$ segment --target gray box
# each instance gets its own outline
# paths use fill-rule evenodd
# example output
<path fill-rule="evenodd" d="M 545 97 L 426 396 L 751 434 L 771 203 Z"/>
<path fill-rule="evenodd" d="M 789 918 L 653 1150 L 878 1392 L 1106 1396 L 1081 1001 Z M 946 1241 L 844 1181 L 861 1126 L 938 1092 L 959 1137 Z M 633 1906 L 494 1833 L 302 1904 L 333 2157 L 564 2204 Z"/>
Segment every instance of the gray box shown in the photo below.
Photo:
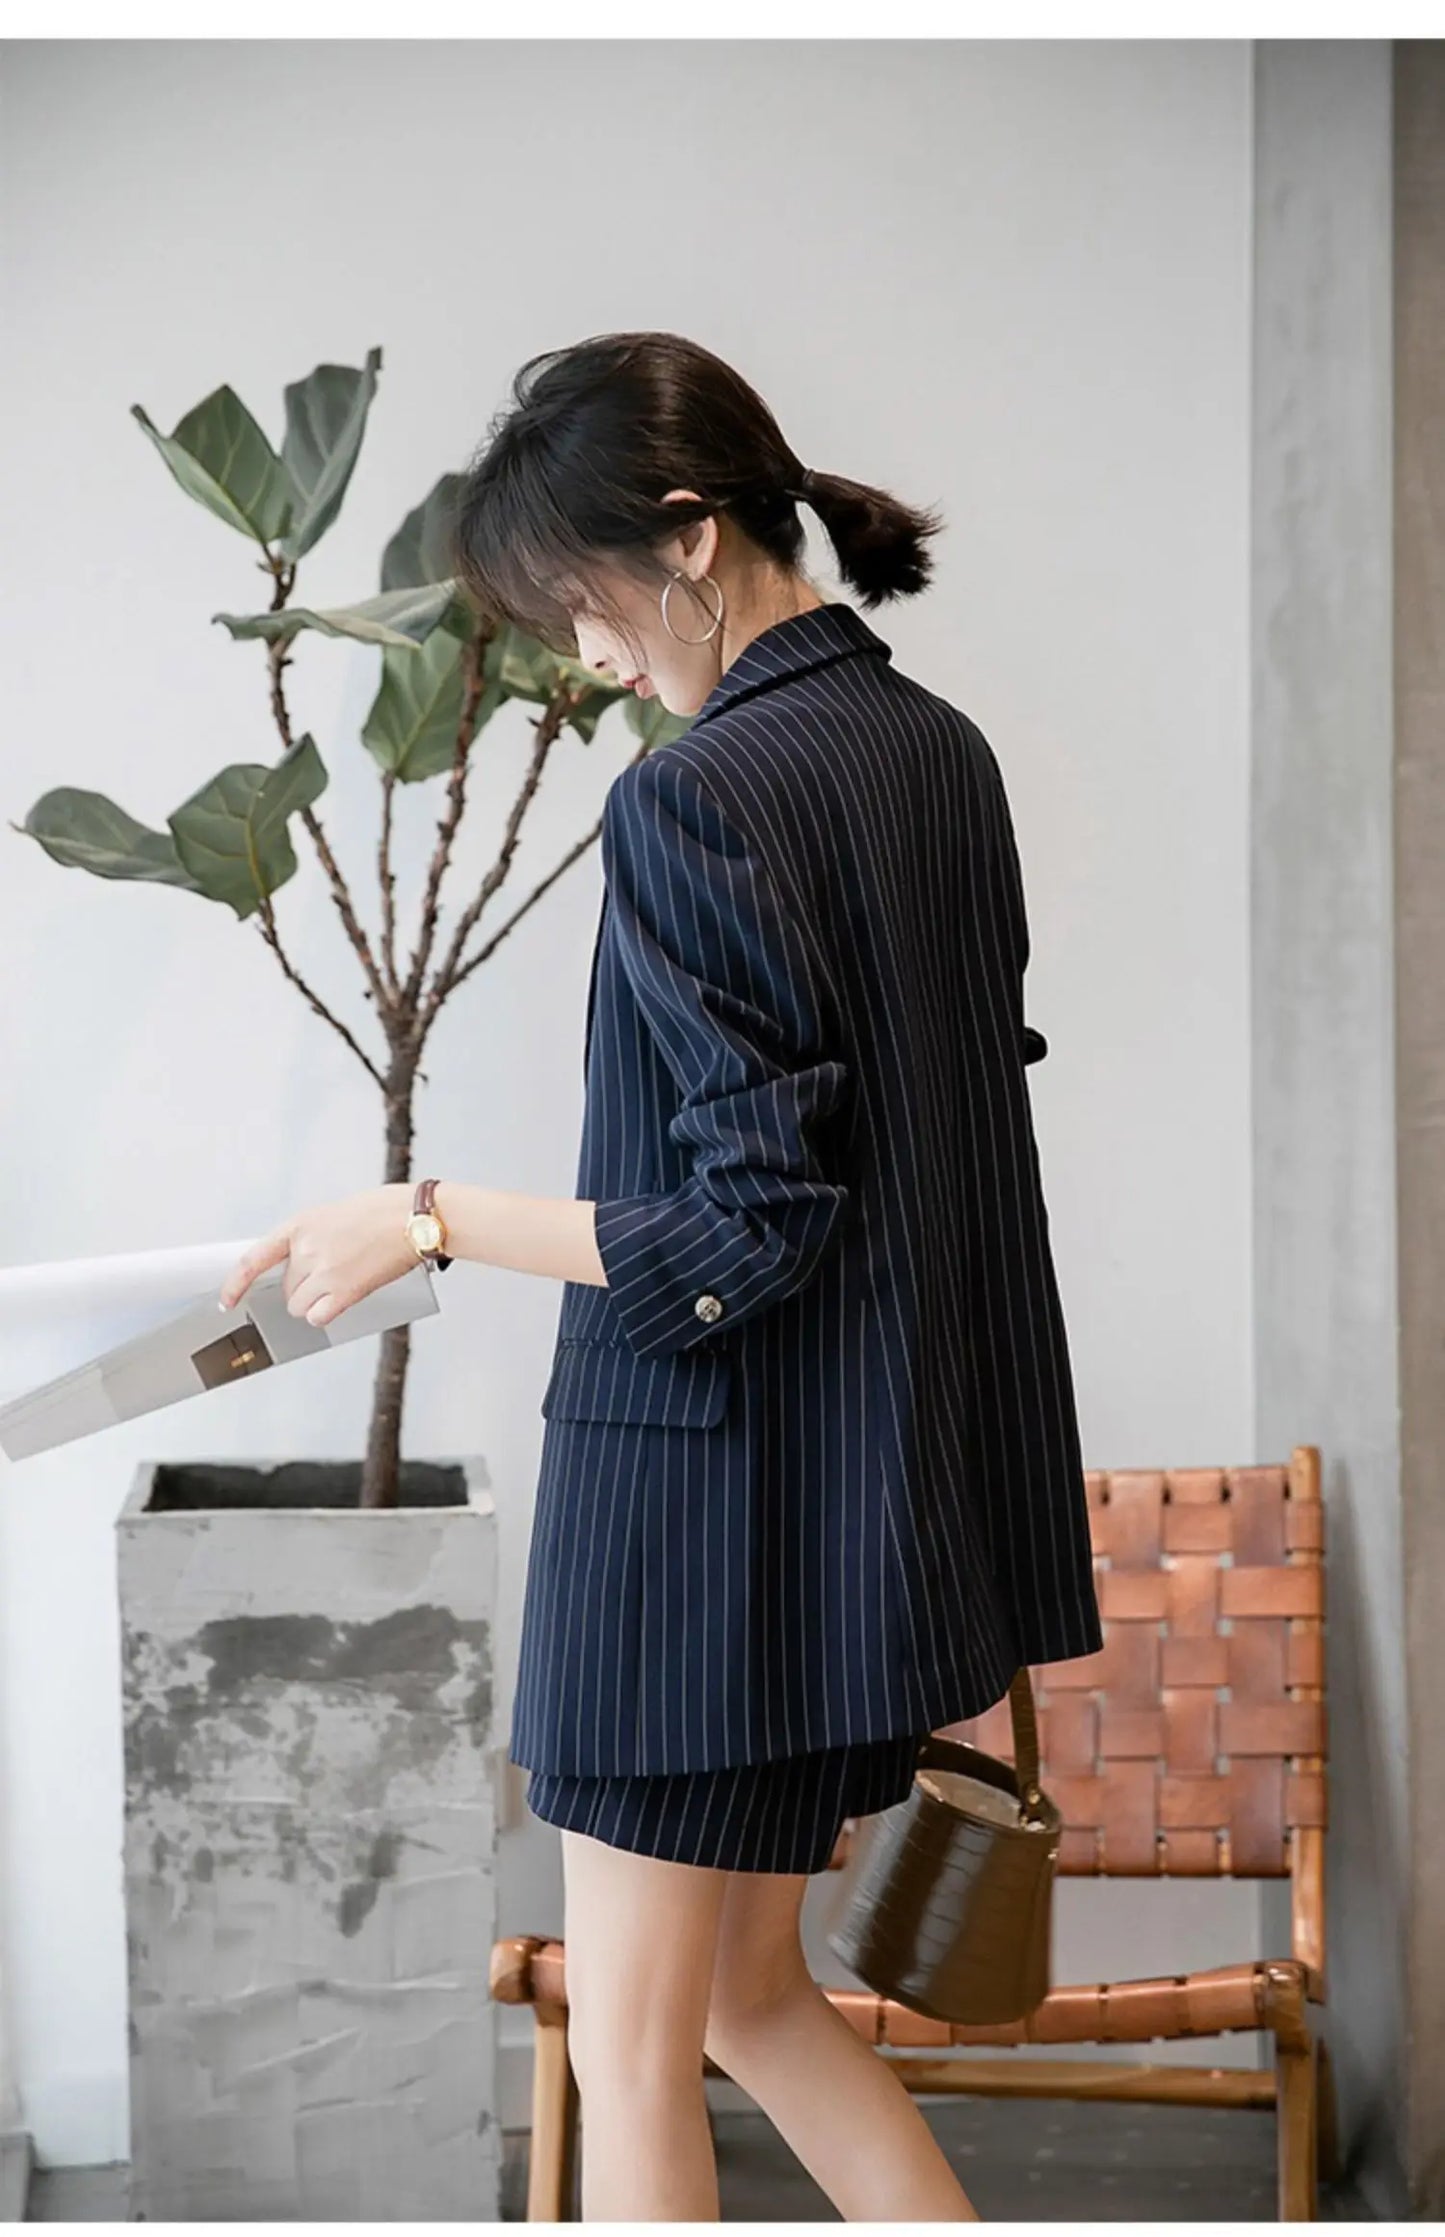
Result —
<path fill-rule="evenodd" d="M 319 1327 L 291 1312 L 282 1286 L 288 1265 L 284 1262 L 258 1275 L 235 1305 L 221 1313 L 215 1289 L 200 1292 L 174 1316 L 0 1406 L 0 1449 L 16 1461 L 215 1388 L 439 1312 L 430 1269 L 420 1262 Z"/>

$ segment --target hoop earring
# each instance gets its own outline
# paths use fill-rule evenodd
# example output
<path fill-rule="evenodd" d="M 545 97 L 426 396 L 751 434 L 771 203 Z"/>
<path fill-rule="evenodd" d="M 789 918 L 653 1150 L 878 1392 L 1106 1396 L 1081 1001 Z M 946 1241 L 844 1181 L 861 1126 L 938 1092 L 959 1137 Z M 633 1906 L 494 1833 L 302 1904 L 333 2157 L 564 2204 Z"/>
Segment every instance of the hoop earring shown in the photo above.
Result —
<path fill-rule="evenodd" d="M 661 617 L 670 634 L 681 644 L 696 645 L 710 641 L 716 634 L 723 620 L 724 606 L 724 595 L 720 585 L 710 576 L 698 578 L 699 584 L 710 583 L 717 595 L 717 610 L 710 627 L 702 637 L 694 639 L 680 637 L 670 622 L 667 610 L 667 601 L 674 584 L 684 578 L 684 571 L 678 568 L 672 570 L 670 578 L 662 592 L 660 602 Z"/>

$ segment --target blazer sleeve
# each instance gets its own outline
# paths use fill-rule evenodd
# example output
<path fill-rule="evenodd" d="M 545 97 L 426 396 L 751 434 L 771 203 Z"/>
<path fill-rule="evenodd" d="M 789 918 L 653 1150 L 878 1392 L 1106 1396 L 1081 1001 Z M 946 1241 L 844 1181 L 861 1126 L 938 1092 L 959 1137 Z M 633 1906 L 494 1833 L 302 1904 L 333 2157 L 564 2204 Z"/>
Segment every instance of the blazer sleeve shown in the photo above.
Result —
<path fill-rule="evenodd" d="M 970 726 L 984 749 L 994 783 L 997 846 L 1013 933 L 1015 957 L 1020 986 L 1029 961 L 1030 943 L 1025 893 L 1015 827 L 1003 771 L 989 742 L 977 725 Z M 1026 1024 L 1022 1027 L 1022 1060 L 1025 1065 L 1041 1060 L 1048 1053 L 1048 1040 L 1038 1029 Z"/>
<path fill-rule="evenodd" d="M 664 1355 L 737 1325 L 799 1291 L 818 1270 L 844 1219 L 848 1190 L 825 1165 L 819 1130 L 852 1088 L 849 1066 L 824 1044 L 818 964 L 754 848 L 687 764 L 653 751 L 614 780 L 603 810 L 601 852 L 623 969 L 681 1096 L 670 1137 L 692 1155 L 691 1177 L 678 1189 L 598 1201 L 593 1212 L 596 1241 L 622 1328 L 637 1354 Z"/>

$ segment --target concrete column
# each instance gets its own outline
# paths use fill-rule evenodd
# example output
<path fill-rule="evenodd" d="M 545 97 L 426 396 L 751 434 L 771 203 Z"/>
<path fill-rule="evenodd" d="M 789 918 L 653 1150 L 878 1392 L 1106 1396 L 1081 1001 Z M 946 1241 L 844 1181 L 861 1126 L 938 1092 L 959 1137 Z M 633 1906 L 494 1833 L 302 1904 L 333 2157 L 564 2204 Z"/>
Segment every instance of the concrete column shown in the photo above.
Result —
<path fill-rule="evenodd" d="M 1423 2218 L 1445 2218 L 1445 1667 L 1442 1663 L 1445 1568 L 1445 1122 L 1445 42 L 1405 40 L 1394 49 L 1395 529 L 1395 911 L 1402 1517 L 1410 1807 L 1405 1885 L 1406 1968 L 1404 2146 L 1412 2211 Z"/>
<path fill-rule="evenodd" d="M 1405 2216 L 1405 1908 L 1409 1885 L 1397 1290 L 1392 650 L 1391 50 L 1388 42 L 1261 42 L 1256 50 L 1252 562 L 1252 1020 L 1257 1450 L 1272 1457 L 1305 1440 L 1322 1447 L 1326 1524 L 1330 1794 L 1326 1931 L 1329 2013 L 1349 2174 L 1373 2213 Z M 1280 1905 L 1266 1903 L 1267 1947 L 1283 1947 Z"/>

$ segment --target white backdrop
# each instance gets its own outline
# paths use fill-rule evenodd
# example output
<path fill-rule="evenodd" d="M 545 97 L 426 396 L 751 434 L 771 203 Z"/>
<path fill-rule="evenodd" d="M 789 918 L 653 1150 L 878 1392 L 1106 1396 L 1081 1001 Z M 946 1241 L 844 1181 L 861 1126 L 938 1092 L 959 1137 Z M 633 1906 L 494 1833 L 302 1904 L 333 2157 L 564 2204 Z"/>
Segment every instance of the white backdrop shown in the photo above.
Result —
<path fill-rule="evenodd" d="M 1009 774 L 1034 934 L 1028 1011 L 1051 1045 L 1030 1081 L 1091 1465 L 1252 1459 L 1248 956 L 1248 463 L 1251 62 L 1246 44 L 833 44 L 597 44 L 30 44 L 4 60 L 7 821 L 55 783 L 96 787 L 153 824 L 226 761 L 275 758 L 260 658 L 209 621 L 263 593 L 246 545 L 181 497 L 128 410 L 139 401 L 163 430 L 226 381 L 279 439 L 282 383 L 380 343 L 386 362 L 343 520 L 300 575 L 308 604 L 373 590 L 381 544 L 441 470 L 461 465 L 523 357 L 608 327 L 669 326 L 717 348 L 761 387 L 802 458 L 944 507 L 935 590 L 870 618 L 905 666 L 980 720 Z M 371 1082 L 286 984 L 253 929 L 183 894 L 93 881 L 4 829 L 0 1260 L 12 1265 L 256 1232 L 292 1208 L 378 1179 L 381 1117 Z M 114 1520 L 140 1456 L 354 1454 L 368 1404 L 369 1358 L 340 1356 L 0 1473 L 0 1948 L 23 2111 L 45 2159 L 100 2161 L 127 2151 Z M 572 1189 L 585 974 L 600 886 L 591 854 L 454 1001 L 431 1048 L 416 1167 L 540 1194 Z M 415 1347 L 406 1428 L 413 1453 L 480 1449 L 496 1487 L 504 1581 L 500 1667 L 511 1670 L 556 1288 L 512 1274 L 460 1267 Z M 1245 1955 L 1256 1914 L 1244 1890 L 1067 1888 L 1060 1970 L 1137 1972 Z M 289 675 L 297 729 L 311 727 L 333 774 L 322 817 L 371 920 L 377 784 L 355 736 L 373 689 L 375 654 L 310 640 Z M 519 893 L 586 827 L 630 745 L 618 712 L 590 747 L 563 742 L 513 876 Z M 364 1033 L 357 971 L 307 861 L 278 909 L 295 955 Z M 503 1931 L 561 1925 L 555 1835 L 535 1824 L 507 1840 Z M 513 708 L 485 737 L 465 861 L 485 860 L 526 748 L 525 714 Z M 438 794 L 404 801 L 405 922 Z"/>

